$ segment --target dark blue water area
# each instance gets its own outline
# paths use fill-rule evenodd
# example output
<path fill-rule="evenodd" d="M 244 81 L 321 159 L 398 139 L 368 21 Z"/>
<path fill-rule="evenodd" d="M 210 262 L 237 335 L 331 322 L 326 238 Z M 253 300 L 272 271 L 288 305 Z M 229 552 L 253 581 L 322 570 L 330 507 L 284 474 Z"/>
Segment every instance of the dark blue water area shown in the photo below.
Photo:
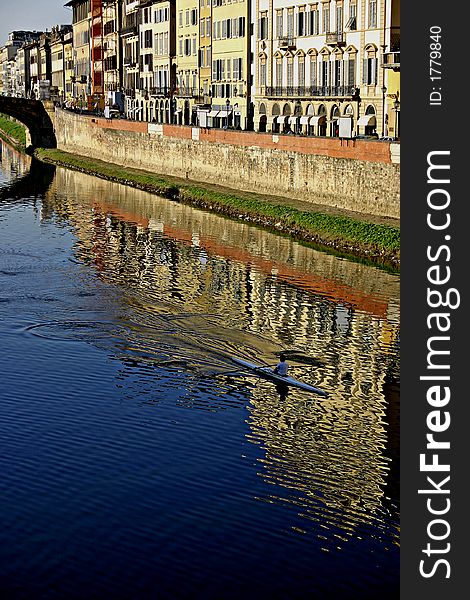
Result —
<path fill-rule="evenodd" d="M 251 390 L 233 386 L 217 387 L 206 374 L 150 365 L 134 353 L 120 315 L 122 292 L 96 278 L 92 271 L 74 258 L 75 235 L 69 227 L 41 219 L 41 200 L 29 198 L 0 204 L 0 329 L 2 343 L 0 393 L 0 594 L 2 598 L 121 599 L 214 599 L 398 598 L 398 549 L 389 531 L 396 525 L 375 517 L 354 526 L 348 539 L 338 525 L 338 543 L 333 545 L 336 517 L 332 509 L 327 542 L 321 544 L 322 519 L 306 519 L 301 508 L 304 493 L 294 487 L 280 486 L 260 475 L 267 448 L 248 440 Z"/>

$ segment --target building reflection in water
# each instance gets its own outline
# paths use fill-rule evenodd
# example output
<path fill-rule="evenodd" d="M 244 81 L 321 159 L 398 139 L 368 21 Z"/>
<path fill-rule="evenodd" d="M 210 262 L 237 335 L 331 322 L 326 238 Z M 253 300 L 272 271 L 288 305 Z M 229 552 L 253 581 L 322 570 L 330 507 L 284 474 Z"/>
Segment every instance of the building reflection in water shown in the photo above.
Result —
<path fill-rule="evenodd" d="M 248 399 L 247 438 L 262 450 L 257 463 L 260 477 L 273 485 L 271 494 L 259 498 L 266 502 L 287 503 L 305 518 L 305 530 L 319 536 L 326 550 L 344 545 L 351 536 L 361 536 L 361 530 L 371 524 L 398 522 L 398 409 L 399 277 L 373 267 L 324 254 L 288 239 L 135 190 L 59 168 L 42 210 L 43 219 L 61 219 L 72 226 L 77 237 L 76 258 L 93 267 L 102 281 L 122 289 L 119 319 L 127 329 L 129 350 L 156 365 L 175 365 L 197 374 L 194 387 L 207 386 L 216 365 L 222 370 L 230 367 L 230 354 L 273 363 L 280 348 L 288 351 L 292 375 L 329 391 L 327 400 L 296 391 L 277 390 L 271 383 L 249 379 L 249 387 L 219 375 L 219 392 L 189 392 L 184 401 L 187 406 L 219 409 L 222 395 Z"/>

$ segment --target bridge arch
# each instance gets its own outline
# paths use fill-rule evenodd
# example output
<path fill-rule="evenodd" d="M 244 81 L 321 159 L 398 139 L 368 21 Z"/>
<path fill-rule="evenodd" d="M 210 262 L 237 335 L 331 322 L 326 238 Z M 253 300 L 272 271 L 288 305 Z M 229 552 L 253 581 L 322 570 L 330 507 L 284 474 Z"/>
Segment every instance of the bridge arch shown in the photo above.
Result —
<path fill-rule="evenodd" d="M 0 96 L 0 113 L 8 115 L 20 122 L 27 128 L 29 135 L 29 142 L 27 150 L 32 150 L 39 147 L 49 148 L 53 148 L 57 147 L 57 143 L 54 130 L 53 117 L 54 108 L 52 103 L 44 103 L 38 100 L 29 99 L 4 96 Z"/>

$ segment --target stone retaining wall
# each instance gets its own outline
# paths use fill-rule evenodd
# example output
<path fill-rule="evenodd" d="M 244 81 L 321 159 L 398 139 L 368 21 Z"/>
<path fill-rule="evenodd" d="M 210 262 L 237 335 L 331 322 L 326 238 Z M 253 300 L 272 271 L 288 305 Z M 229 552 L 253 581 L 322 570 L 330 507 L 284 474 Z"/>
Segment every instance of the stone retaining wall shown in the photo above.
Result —
<path fill-rule="evenodd" d="M 368 214 L 399 218 L 400 167 L 396 158 L 398 145 L 389 143 L 278 135 L 196 128 L 170 125 L 157 125 L 140 122 L 94 118 L 57 109 L 55 115 L 55 127 L 58 148 L 65 151 L 162 174 L 185 178 L 189 180 L 221 185 L 230 188 L 276 195 Z"/>

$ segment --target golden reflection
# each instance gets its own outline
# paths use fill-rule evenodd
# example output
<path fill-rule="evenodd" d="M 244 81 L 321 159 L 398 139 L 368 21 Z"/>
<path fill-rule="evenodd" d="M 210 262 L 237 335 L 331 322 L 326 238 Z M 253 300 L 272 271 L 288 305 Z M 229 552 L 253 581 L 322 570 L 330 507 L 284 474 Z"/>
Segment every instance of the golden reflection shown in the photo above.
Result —
<path fill-rule="evenodd" d="M 156 362 L 175 361 L 182 367 L 205 373 L 215 364 L 227 367 L 231 354 L 272 363 L 279 349 L 288 350 L 292 376 L 329 391 L 329 399 L 317 399 L 302 392 L 277 390 L 268 381 L 249 388 L 248 440 L 262 447 L 264 455 L 259 461 L 259 474 L 273 489 L 259 500 L 291 503 L 306 520 L 305 531 L 314 530 L 329 551 L 359 533 L 360 528 L 374 521 L 376 526 L 395 509 L 388 495 L 392 462 L 396 466 L 396 454 L 390 443 L 398 427 L 398 419 L 388 419 L 391 409 L 383 387 L 398 379 L 399 305 L 399 278 L 369 266 L 336 258 L 276 235 L 123 186 L 59 168 L 43 207 L 43 218 L 61 218 L 72 224 L 78 240 L 75 253 L 80 260 L 94 267 L 101 280 L 124 289 L 120 318 L 129 330 L 133 348 Z M 201 406 L 211 401 L 210 394 L 200 394 L 196 401 L 184 400 L 186 406 Z M 212 410 L 219 401 L 216 394 Z"/>

